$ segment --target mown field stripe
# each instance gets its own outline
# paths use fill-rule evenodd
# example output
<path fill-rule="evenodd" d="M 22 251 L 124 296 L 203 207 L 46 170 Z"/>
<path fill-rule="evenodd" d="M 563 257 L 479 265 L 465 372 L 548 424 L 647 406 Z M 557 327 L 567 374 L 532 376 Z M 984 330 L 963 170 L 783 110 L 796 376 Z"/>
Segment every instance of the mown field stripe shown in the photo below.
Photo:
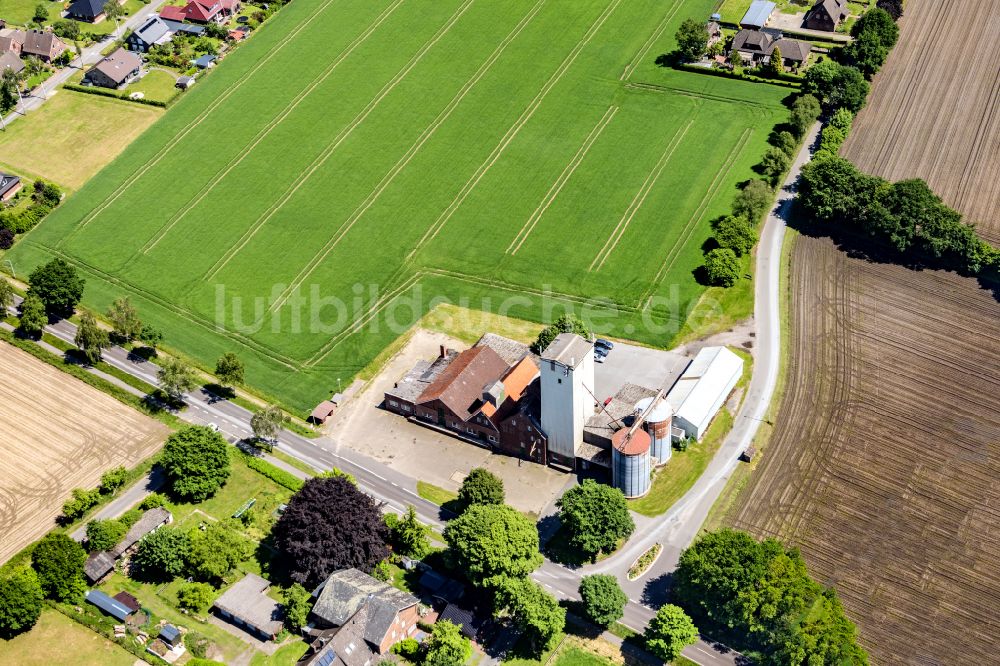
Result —
<path fill-rule="evenodd" d="M 334 235 L 308 263 L 293 281 L 293 285 L 301 285 L 338 244 L 357 222 L 371 207 L 394 180 L 405 168 L 424 145 L 447 120 L 477 83 L 488 73 L 510 45 L 532 21 L 547 0 L 539 0 L 504 39 L 425 130 L 341 226 Z"/>
<path fill-rule="evenodd" d="M 406 257 L 407 262 L 428 242 L 434 239 L 490 169 L 499 159 L 509 145 L 533 116 L 548 94 L 563 77 L 584 49 L 620 4 L 622 0 L 614 0 L 595 21 L 584 36 L 567 56 L 515 123 L 509 129 L 496 147 L 466 183 L 452 202 L 429 229 Z"/>
<path fill-rule="evenodd" d="M 378 29 L 405 0 L 396 0 L 388 7 L 329 64 L 326 69 L 295 97 L 283 110 L 258 132 L 244 148 L 228 162 L 226 166 L 215 174 L 188 203 L 174 214 L 171 218 L 140 250 L 140 254 L 148 254 L 170 231 L 182 219 L 215 188 L 218 183 L 222 180 L 247 157 L 254 148 L 258 145 L 299 106 L 302 101 L 331 76 L 334 71 L 362 44 Z"/>
<path fill-rule="evenodd" d="M 748 127 L 744 131 L 740 138 L 731 150 L 726 160 L 719 168 L 698 206 L 685 224 L 680 234 L 668 253 L 666 260 L 662 264 L 648 290 L 641 300 L 643 309 L 647 308 L 652 297 L 662 279 L 675 263 L 681 249 L 687 241 L 710 202 L 731 170 L 737 159 L 753 133 L 753 129 Z"/>
<path fill-rule="evenodd" d="M 611 106 L 586 138 L 577 152 L 543 198 L 532 214 L 524 224 L 507 249 L 508 254 L 516 254 L 530 234 L 542 216 L 554 201 L 588 153 L 590 149 L 606 128 L 619 110 L 618 106 Z"/>
<path fill-rule="evenodd" d="M 330 157 L 396 87 L 422 60 L 426 55 L 451 29 L 476 1 L 466 0 L 435 34 L 404 66 L 356 116 L 290 185 L 278 200 L 269 207 L 248 229 L 239 240 L 201 279 L 208 280 L 212 278 L 228 264 L 249 242 L 264 225 L 277 213 Z M 270 307 L 268 313 L 274 312 L 293 292 L 295 287 L 290 285 Z"/>
<path fill-rule="evenodd" d="M 589 267 L 588 271 L 600 270 L 610 254 L 614 249 L 653 188 L 672 156 L 694 122 L 693 117 L 682 130 L 674 134 L 660 158 L 648 175 L 605 244 L 596 256 Z"/>
<path fill-rule="evenodd" d="M 632 75 L 640 63 L 646 56 L 651 48 L 663 33 L 669 22 L 676 14 L 682 4 L 680 0 L 677 0 L 670 11 L 669 10 L 639 51 L 625 68 L 619 80 L 624 81 Z"/>
<path fill-rule="evenodd" d="M 57 247 L 60 247 L 74 235 L 85 228 L 92 220 L 126 192 L 128 188 L 158 163 L 182 140 L 202 123 L 208 116 L 246 83 L 252 79 L 253 75 L 288 45 L 294 42 L 294 38 L 336 0 L 324 0 L 313 13 L 286 36 L 283 42 L 259 61 L 236 83 L 227 89 L 208 105 L 195 122 L 189 124 L 158 151 L 153 157 L 126 179 L 96 207 L 76 224 L 73 229 L 58 241 Z"/>

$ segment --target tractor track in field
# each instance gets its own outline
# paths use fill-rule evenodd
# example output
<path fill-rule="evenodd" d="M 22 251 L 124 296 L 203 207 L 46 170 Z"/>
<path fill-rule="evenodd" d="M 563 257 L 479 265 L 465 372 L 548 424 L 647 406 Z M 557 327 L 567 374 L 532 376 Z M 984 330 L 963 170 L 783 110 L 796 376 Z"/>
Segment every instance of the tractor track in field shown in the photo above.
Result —
<path fill-rule="evenodd" d="M 327 161 L 347 139 L 424 58 L 431 50 L 451 29 L 476 1 L 466 0 L 404 66 L 355 117 L 310 164 L 285 191 L 248 229 L 232 248 L 203 276 L 201 280 L 210 280 L 222 270 L 250 241 L 267 222 L 291 200 L 298 191 Z M 272 313 L 280 307 L 299 285 L 293 282 L 269 308 L 268 313 Z"/>
<path fill-rule="evenodd" d="M 624 81 L 632 75 L 658 39 L 661 37 L 667 26 L 677 13 L 683 3 L 679 0 L 675 0 L 674 6 L 664 17 L 647 40 L 625 68 L 618 81 Z"/>
<path fill-rule="evenodd" d="M 965 0 L 943 3 L 930 0 L 909 0 L 900 24 L 902 36 L 882 69 L 875 77 L 866 107 L 858 115 L 840 153 L 864 171 L 892 180 L 922 177 L 943 200 L 976 225 L 978 233 L 995 245 L 1000 244 L 1000 99 L 1000 70 L 995 59 L 981 57 L 979 44 L 996 44 L 1000 38 L 1000 23 L 996 20 L 996 4 Z M 926 46 L 931 42 L 940 44 L 933 58 L 926 58 Z"/>
<path fill-rule="evenodd" d="M 517 136 L 534 115 L 548 94 L 559 82 L 569 70 L 580 54 L 619 6 L 622 0 L 613 0 L 591 26 L 585 34 L 563 61 L 515 123 L 510 128 L 481 166 L 474 173 L 434 224 L 426 232 L 406 257 L 406 261 L 410 261 L 425 244 L 433 240 Z"/>
<path fill-rule="evenodd" d="M 555 200 L 585 158 L 594 144 L 614 118 L 620 107 L 612 105 L 605 113 L 588 135 L 579 149 L 550 188 L 544 197 L 507 248 L 507 254 L 516 254 L 533 230 L 541 218 Z"/>
<path fill-rule="evenodd" d="M 158 295 L 129 283 L 78 258 L 68 255 L 57 249 L 34 242 L 29 237 L 20 241 L 55 255 L 85 272 L 89 273 L 153 303 L 171 312 L 186 321 L 206 330 L 217 333 L 222 332 L 229 338 L 291 370 L 299 370 L 301 365 L 298 361 L 287 356 L 242 334 L 225 328 L 218 322 L 212 321 L 188 309 L 180 307 Z"/>
<path fill-rule="evenodd" d="M 341 225 L 333 236 L 310 261 L 296 279 L 300 285 L 322 262 L 412 160 L 426 143 L 451 116 L 468 94 L 491 69 L 511 44 L 533 20 L 547 0 L 539 0 L 501 42 L 432 122 L 428 125 L 417 139 L 355 210 L 349 218 Z M 390 285 L 396 276 L 390 277 Z"/>
<path fill-rule="evenodd" d="M 359 35 L 305 88 L 297 94 L 285 108 L 266 125 L 260 129 L 250 142 L 207 182 L 197 194 L 177 212 L 167 222 L 140 250 L 139 254 L 147 254 L 196 206 L 234 169 L 280 124 L 318 87 L 324 83 L 342 63 L 386 21 L 405 0 L 395 0 Z M 122 270 L 128 267 L 127 262 Z"/>
<path fill-rule="evenodd" d="M 723 163 L 717 171 L 703 198 L 682 229 L 682 232 L 672 246 L 646 293 L 641 300 L 643 309 L 647 308 L 661 281 L 673 266 L 681 250 L 689 239 L 698 221 L 704 213 L 712 199 L 716 194 L 752 135 L 754 128 L 746 128 Z"/>
<path fill-rule="evenodd" d="M 1000 620 L 989 612 L 1000 592 L 1000 493 L 1000 348 L 995 341 L 1000 325 L 1000 302 L 975 280 L 940 271 L 918 271 L 845 251 L 829 238 L 802 235 L 795 244 L 791 273 L 792 318 L 787 390 L 776 420 L 776 429 L 758 467 L 726 518 L 728 523 L 759 535 L 776 535 L 800 549 L 820 582 L 835 585 L 849 616 L 858 624 L 862 642 L 876 663 L 992 664 Z"/>
<path fill-rule="evenodd" d="M 295 37 L 318 17 L 330 5 L 336 0 L 323 0 L 313 13 L 288 34 L 283 42 L 254 65 L 239 81 L 219 95 L 205 110 L 197 120 L 187 126 L 159 150 L 140 168 L 130 176 L 89 213 L 80 220 L 59 242 L 59 246 L 83 229 L 95 218 L 119 198 L 134 183 L 158 163 L 185 137 L 196 128 L 217 108 L 227 100 L 248 81 L 252 79 L 253 75 L 289 44 L 293 43 Z"/>
<path fill-rule="evenodd" d="M 630 225 L 635 216 L 639 211 L 675 152 L 694 123 L 692 118 L 683 128 L 674 133 L 657 162 L 650 171 L 642 185 L 635 195 L 606 242 L 589 266 L 588 271 L 600 270 Z"/>

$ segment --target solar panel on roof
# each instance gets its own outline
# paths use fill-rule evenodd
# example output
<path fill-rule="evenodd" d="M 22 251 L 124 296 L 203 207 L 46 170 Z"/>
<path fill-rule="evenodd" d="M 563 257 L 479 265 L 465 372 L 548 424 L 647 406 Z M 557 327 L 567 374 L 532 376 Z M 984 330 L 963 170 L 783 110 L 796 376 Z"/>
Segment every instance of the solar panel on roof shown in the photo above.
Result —
<path fill-rule="evenodd" d="M 317 663 L 320 666 L 329 666 L 333 663 L 336 658 L 335 652 L 331 650 L 321 655 Z"/>

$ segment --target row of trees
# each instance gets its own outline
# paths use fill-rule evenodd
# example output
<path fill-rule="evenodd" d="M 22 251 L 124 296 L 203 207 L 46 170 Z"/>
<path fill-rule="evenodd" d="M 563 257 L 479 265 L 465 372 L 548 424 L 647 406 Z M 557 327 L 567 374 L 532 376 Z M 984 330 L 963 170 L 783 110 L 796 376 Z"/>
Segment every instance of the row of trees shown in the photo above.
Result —
<path fill-rule="evenodd" d="M 798 201 L 811 218 L 818 222 L 852 228 L 889 245 L 912 262 L 954 269 L 967 274 L 977 274 L 986 268 L 1000 265 L 1000 252 L 977 237 L 973 226 L 963 222 L 960 214 L 950 208 L 921 179 L 912 179 L 891 183 L 881 178 L 863 173 L 847 160 L 833 155 L 828 155 L 815 160 L 803 169 Z"/>
<path fill-rule="evenodd" d="M 825 589 L 810 578 L 804 560 L 796 549 L 787 549 L 775 539 L 756 540 L 745 532 L 725 529 L 705 534 L 681 554 L 674 578 L 673 597 L 701 626 L 746 642 L 746 648 L 760 652 L 760 663 L 786 666 L 805 664 L 867 664 L 867 654 L 856 642 L 856 627 L 846 616 L 833 589 Z"/>
<path fill-rule="evenodd" d="M 703 268 L 707 282 L 714 286 L 731 287 L 740 279 L 742 265 L 741 258 L 751 252 L 758 239 L 757 227 L 774 200 L 774 188 L 778 187 L 794 158 L 803 138 L 821 113 L 820 104 L 816 97 L 807 94 L 797 97 L 791 107 L 787 129 L 776 131 L 770 138 L 771 145 L 757 167 L 764 179 L 752 179 L 743 186 L 734 199 L 730 215 L 721 217 L 712 222 L 714 247 L 706 253 Z"/>

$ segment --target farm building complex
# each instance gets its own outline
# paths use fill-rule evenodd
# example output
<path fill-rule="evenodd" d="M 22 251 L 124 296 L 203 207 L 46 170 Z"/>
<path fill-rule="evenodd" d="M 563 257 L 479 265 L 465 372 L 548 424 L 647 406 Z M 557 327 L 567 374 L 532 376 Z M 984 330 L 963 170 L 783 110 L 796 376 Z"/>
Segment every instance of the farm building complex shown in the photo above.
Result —
<path fill-rule="evenodd" d="M 384 395 L 384 407 L 415 422 L 498 452 L 572 472 L 584 471 L 607 476 L 630 497 L 648 492 L 650 469 L 669 460 L 673 443 L 685 439 L 699 440 L 743 374 L 743 359 L 722 346 L 702 349 L 668 392 L 628 382 L 602 403 L 595 393 L 595 344 L 577 335 L 563 332 L 539 355 L 533 354 L 527 345 L 493 334 L 485 334 L 474 346 L 462 352 L 441 348 L 437 359 L 420 361 Z"/>

